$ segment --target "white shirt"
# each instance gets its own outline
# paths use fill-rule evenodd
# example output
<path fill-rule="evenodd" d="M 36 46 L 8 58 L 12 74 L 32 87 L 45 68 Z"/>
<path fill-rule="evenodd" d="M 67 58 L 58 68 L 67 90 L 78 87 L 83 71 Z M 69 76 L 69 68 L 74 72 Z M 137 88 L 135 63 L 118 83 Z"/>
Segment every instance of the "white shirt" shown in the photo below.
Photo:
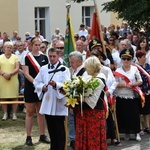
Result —
<path fill-rule="evenodd" d="M 117 66 L 117 68 L 121 67 L 122 65 L 121 59 L 119 55 L 121 54 L 117 51 L 116 50 L 113 54 L 112 52 L 112 56 L 114 61 Z"/>
<path fill-rule="evenodd" d="M 48 65 L 44 65 L 46 66 L 42 66 L 42 69 L 41 67 L 40 71 L 34 80 L 33 85 L 34 83 L 35 88 L 35 92 L 37 92 L 39 98 L 41 98 L 43 93 L 42 94 L 42 89 L 44 85 L 47 85 L 52 76 L 52 80 L 56 82 L 56 88 L 55 90 L 52 86 L 48 85 L 48 91 L 46 92 L 45 93 L 43 97 L 42 102 L 40 109 L 40 113 L 43 114 L 51 115 L 56 116 L 67 116 L 68 114 L 68 108 L 64 105 L 66 104 L 66 100 L 65 95 L 61 94 L 59 90 L 62 86 L 64 82 L 70 78 L 70 72 L 68 68 L 66 67 L 65 66 L 66 70 L 62 73 L 62 71 L 56 72 L 53 77 L 53 74 L 53 73 L 48 74 L 50 73 L 47 72 L 52 71 L 52 69 L 48 69 Z M 58 69 L 62 67 L 64 65 L 62 65 L 58 67 Z"/>
<path fill-rule="evenodd" d="M 80 66 L 75 70 L 73 70 L 72 75 L 77 76 L 77 75 L 82 68 L 84 68 L 84 66 L 82 65 Z M 91 77 L 91 75 L 90 77 L 87 73 L 87 71 L 85 71 L 82 76 L 84 79 L 87 79 Z"/>
<path fill-rule="evenodd" d="M 28 52 L 29 51 L 24 51 L 21 53 L 17 50 L 15 53 L 16 56 L 18 57 L 21 64 L 22 66 L 24 58 L 27 54 Z"/>
<path fill-rule="evenodd" d="M 116 71 L 124 75 L 129 79 L 131 83 L 136 83 L 134 82 L 141 81 L 142 83 L 142 79 L 138 70 L 137 67 L 131 65 L 130 70 L 126 72 L 124 71 L 122 67 L 116 69 Z M 134 98 L 134 93 L 132 89 L 126 88 L 116 88 L 115 93 L 116 96 L 123 98 L 132 98 L 130 99 Z M 123 79 L 125 78 L 119 77 L 115 77 L 117 82 L 122 84 L 126 84 L 125 80 Z"/>
<path fill-rule="evenodd" d="M 82 53 L 81 52 L 83 61 L 83 63 L 86 59 L 86 51 L 84 49 Z"/>
<path fill-rule="evenodd" d="M 149 50 L 146 55 L 146 63 L 150 64 L 150 50 Z"/>
<path fill-rule="evenodd" d="M 79 37 L 83 36 L 87 37 L 88 36 L 88 32 L 85 28 L 84 30 L 80 30 L 78 33 Z"/>
<path fill-rule="evenodd" d="M 108 92 L 110 93 L 111 97 L 113 93 L 116 88 L 116 87 L 118 83 L 117 83 L 113 74 L 110 68 L 105 66 L 102 66 L 101 71 L 100 69 L 100 73 L 103 73 L 106 77 L 106 84 L 108 88 Z"/>

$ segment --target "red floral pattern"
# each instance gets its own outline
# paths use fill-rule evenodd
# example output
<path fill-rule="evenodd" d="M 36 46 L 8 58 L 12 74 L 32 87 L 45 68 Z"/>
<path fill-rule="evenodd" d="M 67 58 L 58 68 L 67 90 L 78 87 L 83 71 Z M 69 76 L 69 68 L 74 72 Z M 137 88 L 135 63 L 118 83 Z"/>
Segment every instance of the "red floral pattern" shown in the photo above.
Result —
<path fill-rule="evenodd" d="M 76 109 L 76 116 L 75 114 L 76 120 L 76 133 L 75 146 L 75 150 L 107 150 L 106 130 L 106 121 L 105 114 L 104 110 L 93 110 L 91 109 L 83 110 L 83 116 L 82 118 L 80 109 Z"/>

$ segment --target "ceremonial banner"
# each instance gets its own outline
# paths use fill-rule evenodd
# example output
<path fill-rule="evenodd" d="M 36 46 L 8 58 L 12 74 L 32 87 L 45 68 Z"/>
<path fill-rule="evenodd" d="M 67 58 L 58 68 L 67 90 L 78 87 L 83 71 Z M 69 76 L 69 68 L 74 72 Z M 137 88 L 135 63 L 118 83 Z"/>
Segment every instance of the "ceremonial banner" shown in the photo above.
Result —
<path fill-rule="evenodd" d="M 69 63 L 69 58 L 68 57 L 70 53 L 71 52 L 75 50 L 75 46 L 74 35 L 73 29 L 71 23 L 71 21 L 69 12 L 68 10 L 67 17 L 67 23 L 65 37 L 64 53 L 64 65 L 68 67 L 70 66 Z"/>
<path fill-rule="evenodd" d="M 100 40 L 101 42 L 100 33 L 99 27 L 96 17 L 97 19 L 96 12 L 94 12 L 93 15 L 92 21 L 92 25 L 90 35 L 90 40 L 93 40 L 91 39 L 96 38 Z"/>
<path fill-rule="evenodd" d="M 104 56 L 107 56 L 106 49 L 104 43 L 104 38 L 103 37 L 101 25 L 99 12 L 98 7 L 96 1 L 97 0 L 94 0 L 95 12 L 93 14 L 92 26 L 90 36 L 90 40 L 92 40 L 94 36 L 101 41 L 102 45 L 102 49 L 104 54 L 106 55 Z"/>

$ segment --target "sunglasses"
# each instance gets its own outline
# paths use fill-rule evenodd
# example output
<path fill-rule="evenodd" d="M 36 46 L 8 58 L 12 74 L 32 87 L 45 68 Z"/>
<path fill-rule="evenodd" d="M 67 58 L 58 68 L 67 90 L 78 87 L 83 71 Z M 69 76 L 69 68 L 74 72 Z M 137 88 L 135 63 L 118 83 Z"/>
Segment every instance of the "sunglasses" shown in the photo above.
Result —
<path fill-rule="evenodd" d="M 132 58 L 127 58 L 123 57 L 122 60 L 123 60 L 126 61 L 124 60 L 130 61 L 131 59 Z"/>
<path fill-rule="evenodd" d="M 57 49 L 64 49 L 64 47 L 57 47 Z"/>

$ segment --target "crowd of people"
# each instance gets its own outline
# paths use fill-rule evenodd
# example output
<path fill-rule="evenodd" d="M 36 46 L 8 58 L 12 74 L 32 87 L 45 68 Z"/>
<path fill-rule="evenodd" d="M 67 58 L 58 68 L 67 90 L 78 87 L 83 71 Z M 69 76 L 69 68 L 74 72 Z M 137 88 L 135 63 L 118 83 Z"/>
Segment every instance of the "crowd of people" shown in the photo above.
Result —
<path fill-rule="evenodd" d="M 50 150 L 64 150 L 66 137 L 64 124 L 65 116 L 68 116 L 68 125 L 70 144 L 71 148 L 77 150 L 81 149 L 84 150 L 107 150 L 107 139 L 111 139 L 111 144 L 118 146 L 122 146 L 119 134 L 124 133 L 124 140 L 130 140 L 130 134 L 135 134 L 135 140 L 141 141 L 141 136 L 150 132 L 150 46 L 148 37 L 145 31 L 136 28 L 130 29 L 127 22 L 123 22 L 121 26 L 116 26 L 112 24 L 107 28 L 102 26 L 103 41 L 94 36 L 90 39 L 90 28 L 81 23 L 79 32 L 75 33 L 74 37 L 76 49 L 68 55 L 70 67 L 68 67 L 64 61 L 64 43 L 65 38 L 57 27 L 49 42 L 42 36 L 39 31 L 35 31 L 35 35 L 31 36 L 29 32 L 25 32 L 25 40 L 18 36 L 18 32 L 14 31 L 11 39 L 5 31 L 0 38 L 0 82 L 4 84 L 0 88 L 0 96 L 1 100 L 17 100 L 19 92 L 24 94 L 26 112 L 25 127 L 27 136 L 25 145 L 32 146 L 32 129 L 33 115 L 36 112 L 40 136 L 39 141 L 50 144 Z M 79 105 L 73 109 L 69 109 L 65 106 L 66 100 L 65 94 L 62 88 L 64 82 L 73 76 L 80 76 L 86 79 L 93 78 L 97 78 L 100 84 L 89 97 L 84 96 L 82 107 L 78 98 Z M 17 121 L 17 104 L 12 107 L 13 114 L 12 119 Z M 7 105 L 3 105 L 2 109 L 4 113 L 2 120 L 7 120 L 8 116 L 7 111 Z M 45 127 L 44 120 L 46 120 L 48 132 L 50 141 L 45 134 Z M 81 114 L 81 107 L 83 110 L 83 117 Z"/>

